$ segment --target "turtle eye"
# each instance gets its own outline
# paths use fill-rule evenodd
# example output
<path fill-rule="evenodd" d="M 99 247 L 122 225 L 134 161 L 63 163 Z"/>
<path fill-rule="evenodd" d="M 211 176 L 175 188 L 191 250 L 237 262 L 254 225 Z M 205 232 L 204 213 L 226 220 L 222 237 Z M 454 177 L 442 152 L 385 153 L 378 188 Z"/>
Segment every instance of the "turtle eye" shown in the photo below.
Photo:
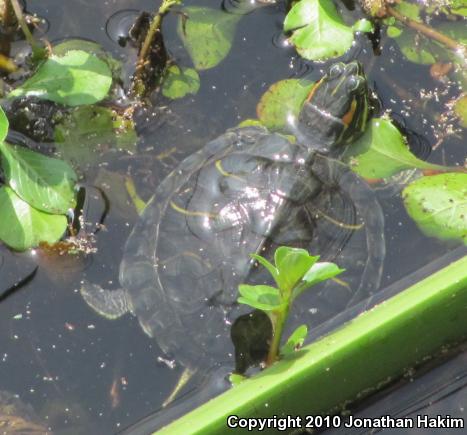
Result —
<path fill-rule="evenodd" d="M 339 76 L 343 73 L 344 69 L 344 64 L 342 63 L 336 63 L 331 66 L 328 74 L 329 78 L 333 79 Z"/>
<path fill-rule="evenodd" d="M 365 80 L 361 77 L 357 76 L 352 76 L 347 80 L 346 84 L 347 92 L 358 93 L 364 90 L 364 84 Z"/>

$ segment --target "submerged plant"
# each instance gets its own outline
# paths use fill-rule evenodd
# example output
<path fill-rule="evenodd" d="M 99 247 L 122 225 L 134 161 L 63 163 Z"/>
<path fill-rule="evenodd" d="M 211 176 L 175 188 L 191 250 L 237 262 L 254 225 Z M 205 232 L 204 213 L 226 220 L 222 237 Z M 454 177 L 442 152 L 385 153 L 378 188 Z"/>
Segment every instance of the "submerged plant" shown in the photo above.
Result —
<path fill-rule="evenodd" d="M 151 62 L 150 58 L 151 50 L 155 50 L 160 55 L 163 51 L 165 56 L 165 49 L 162 41 L 161 30 L 163 18 L 170 10 L 174 6 L 180 4 L 182 0 L 163 0 L 157 12 L 152 19 L 143 40 L 139 51 L 138 58 L 132 85 L 134 94 L 139 97 L 144 96 L 148 91 L 146 82 L 148 78 L 144 75 L 151 75 Z M 149 71 L 145 70 L 149 64 Z"/>
<path fill-rule="evenodd" d="M 33 61 L 37 62 L 46 58 L 47 56 L 47 52 L 44 46 L 39 42 L 35 38 L 30 30 L 19 1 L 17 0 L 4 0 L 3 4 L 1 21 L 3 25 L 9 26 L 17 23 L 21 29 L 27 42 L 31 48 L 33 56 Z"/>
<path fill-rule="evenodd" d="M 277 286 L 273 287 L 268 285 L 251 285 L 243 284 L 239 286 L 240 295 L 238 302 L 263 311 L 268 315 L 271 320 L 273 328 L 273 336 L 266 362 L 267 367 L 275 362 L 280 355 L 285 355 L 292 352 L 303 343 L 307 333 L 306 325 L 299 326 L 291 335 L 284 346 L 280 348 L 282 333 L 292 305 L 298 296 L 315 285 L 336 276 L 345 270 L 330 262 L 319 262 L 319 256 L 313 256 L 303 249 L 282 246 L 277 249 L 274 256 L 275 266 L 262 256 L 255 254 L 251 254 L 252 258 L 267 269 L 272 276 Z"/>

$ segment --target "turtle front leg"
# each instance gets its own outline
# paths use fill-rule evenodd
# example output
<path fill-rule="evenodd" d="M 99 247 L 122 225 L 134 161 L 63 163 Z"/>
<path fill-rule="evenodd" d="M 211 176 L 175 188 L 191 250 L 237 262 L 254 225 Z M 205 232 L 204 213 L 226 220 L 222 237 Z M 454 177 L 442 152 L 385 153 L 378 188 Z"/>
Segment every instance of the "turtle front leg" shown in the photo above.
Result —
<path fill-rule="evenodd" d="M 116 319 L 129 312 L 132 312 L 131 302 L 127 292 L 125 289 L 110 290 L 106 290 L 95 284 L 84 281 L 81 286 L 80 293 L 87 304 L 96 312 L 100 315 L 108 319 Z"/>

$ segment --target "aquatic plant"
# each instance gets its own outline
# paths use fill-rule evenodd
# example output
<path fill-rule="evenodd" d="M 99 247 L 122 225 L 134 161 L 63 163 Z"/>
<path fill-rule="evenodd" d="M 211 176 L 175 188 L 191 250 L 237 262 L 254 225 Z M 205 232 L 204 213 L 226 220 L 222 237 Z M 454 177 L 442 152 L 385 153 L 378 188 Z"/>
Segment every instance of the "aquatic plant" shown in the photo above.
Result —
<path fill-rule="evenodd" d="M 302 293 L 319 283 L 334 277 L 345 271 L 332 262 L 319 262 L 319 256 L 313 256 L 303 249 L 283 246 L 276 249 L 274 257 L 274 265 L 265 258 L 257 254 L 251 254 L 252 258 L 267 269 L 276 283 L 277 287 L 266 285 L 251 285 L 243 284 L 238 287 L 240 295 L 238 302 L 263 311 L 269 316 L 273 327 L 273 336 L 266 362 L 266 365 L 271 365 L 281 355 L 289 354 L 302 344 L 307 334 L 307 325 L 301 325 L 291 334 L 284 346 L 280 348 L 283 330 L 293 303 Z"/>

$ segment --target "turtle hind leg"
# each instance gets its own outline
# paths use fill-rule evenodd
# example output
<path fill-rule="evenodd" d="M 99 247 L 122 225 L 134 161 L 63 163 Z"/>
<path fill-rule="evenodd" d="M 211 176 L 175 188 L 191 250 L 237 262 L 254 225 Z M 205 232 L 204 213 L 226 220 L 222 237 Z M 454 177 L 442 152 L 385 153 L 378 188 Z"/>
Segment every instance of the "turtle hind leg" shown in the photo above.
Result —
<path fill-rule="evenodd" d="M 127 291 L 123 289 L 113 290 L 106 290 L 95 284 L 84 281 L 81 286 L 80 293 L 87 304 L 95 311 L 102 316 L 109 319 L 115 319 L 131 311 L 131 303 L 129 299 Z"/>

